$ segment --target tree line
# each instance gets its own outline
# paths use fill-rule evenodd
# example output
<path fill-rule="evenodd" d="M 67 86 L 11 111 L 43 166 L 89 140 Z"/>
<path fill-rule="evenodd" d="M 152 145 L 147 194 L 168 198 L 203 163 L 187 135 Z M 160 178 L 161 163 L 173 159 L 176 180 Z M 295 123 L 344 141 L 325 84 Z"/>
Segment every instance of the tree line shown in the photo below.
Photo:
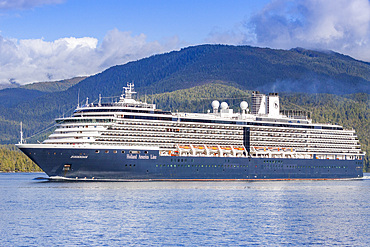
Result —
<path fill-rule="evenodd" d="M 43 171 L 14 145 L 0 145 L 0 172 L 41 172 Z"/>

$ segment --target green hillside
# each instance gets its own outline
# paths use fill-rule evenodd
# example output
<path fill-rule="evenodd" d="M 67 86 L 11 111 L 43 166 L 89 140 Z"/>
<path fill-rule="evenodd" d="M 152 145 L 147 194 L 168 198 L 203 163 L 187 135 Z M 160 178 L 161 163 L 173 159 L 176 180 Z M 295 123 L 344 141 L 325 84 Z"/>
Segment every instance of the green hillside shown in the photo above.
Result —
<path fill-rule="evenodd" d="M 40 172 L 43 171 L 24 154 L 13 145 L 0 145 L 0 172 Z"/>
<path fill-rule="evenodd" d="M 43 82 L 28 84 L 21 86 L 20 88 L 35 90 L 43 92 L 58 92 L 63 91 L 78 83 L 83 80 L 87 78 L 88 77 L 74 77 L 74 78 L 57 81 Z"/>
<path fill-rule="evenodd" d="M 347 56 L 332 52 L 318 52 L 301 49 L 285 50 L 277 50 L 244 46 L 202 45 L 154 56 L 111 68 L 99 74 L 87 78 L 64 91 L 48 93 L 37 97 L 17 97 L 23 100 L 12 104 L 0 104 L 0 139 L 2 143 L 12 143 L 18 131 L 12 122 L 26 121 L 25 132 L 30 135 L 52 123 L 54 117 L 70 113 L 77 104 L 78 94 L 83 101 L 87 96 L 91 99 L 97 99 L 99 94 L 103 96 L 112 96 L 119 95 L 126 82 L 134 82 L 139 95 L 169 92 L 220 81 L 230 86 L 245 90 L 259 90 L 266 93 L 273 92 L 336 93 L 340 94 L 357 93 L 361 92 L 370 93 L 370 64 L 355 60 Z"/>
<path fill-rule="evenodd" d="M 16 106 L 21 103 L 30 101 L 48 93 L 64 91 L 65 90 L 85 79 L 87 77 L 75 77 L 75 78 L 58 81 L 44 82 L 34 83 L 25 85 L 15 88 L 8 88 L 0 90 L 0 106 L 4 107 L 9 108 Z"/>
<path fill-rule="evenodd" d="M 4 107 L 9 108 L 16 106 L 21 103 L 27 101 L 37 98 L 43 95 L 45 95 L 45 92 L 42 92 L 37 90 L 33 90 L 21 88 L 9 88 L 1 90 L 0 91 L 0 106 Z"/>

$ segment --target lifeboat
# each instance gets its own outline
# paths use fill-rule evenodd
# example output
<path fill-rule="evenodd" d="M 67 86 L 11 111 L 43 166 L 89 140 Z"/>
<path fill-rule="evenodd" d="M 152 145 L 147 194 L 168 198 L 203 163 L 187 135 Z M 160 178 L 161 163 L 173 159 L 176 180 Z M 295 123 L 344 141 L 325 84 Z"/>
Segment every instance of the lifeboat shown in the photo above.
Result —
<path fill-rule="evenodd" d="M 188 146 L 179 146 L 179 148 L 184 149 L 190 149 L 190 147 Z"/>
<path fill-rule="evenodd" d="M 255 147 L 255 150 L 258 151 L 266 151 L 266 147 Z"/>
<path fill-rule="evenodd" d="M 219 148 L 214 146 L 207 146 L 208 151 L 212 153 L 217 153 L 219 150 Z"/>

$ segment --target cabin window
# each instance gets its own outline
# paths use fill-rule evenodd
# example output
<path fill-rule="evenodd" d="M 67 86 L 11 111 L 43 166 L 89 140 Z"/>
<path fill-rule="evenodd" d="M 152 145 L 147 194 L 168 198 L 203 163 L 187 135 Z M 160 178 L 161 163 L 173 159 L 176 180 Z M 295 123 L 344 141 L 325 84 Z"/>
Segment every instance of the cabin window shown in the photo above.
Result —
<path fill-rule="evenodd" d="M 113 153 L 117 153 L 117 150 L 114 150 Z"/>
<path fill-rule="evenodd" d="M 109 153 L 109 150 L 106 150 L 105 153 Z"/>
<path fill-rule="evenodd" d="M 98 150 L 96 150 L 95 153 L 100 153 L 100 151 Z"/>
<path fill-rule="evenodd" d="M 120 152 L 123 154 L 126 152 L 123 150 Z"/>

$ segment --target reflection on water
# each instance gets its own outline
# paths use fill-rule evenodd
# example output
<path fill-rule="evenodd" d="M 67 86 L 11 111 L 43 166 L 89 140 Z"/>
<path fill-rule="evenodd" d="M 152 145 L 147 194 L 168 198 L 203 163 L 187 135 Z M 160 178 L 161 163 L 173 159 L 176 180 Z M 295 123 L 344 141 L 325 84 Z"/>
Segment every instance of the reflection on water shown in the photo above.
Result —
<path fill-rule="evenodd" d="M 54 183 L 31 180 L 43 174 L 0 174 L 0 201 L 1 232 L 0 237 L 5 246 L 22 245 L 74 245 L 97 246 L 106 245 L 110 246 L 141 245 L 183 245 L 187 246 L 246 245 L 333 245 L 361 246 L 369 240 L 367 232 L 370 225 L 368 221 L 370 200 L 369 191 L 370 179 L 335 181 L 295 181 L 251 182 L 122 182 Z"/>

